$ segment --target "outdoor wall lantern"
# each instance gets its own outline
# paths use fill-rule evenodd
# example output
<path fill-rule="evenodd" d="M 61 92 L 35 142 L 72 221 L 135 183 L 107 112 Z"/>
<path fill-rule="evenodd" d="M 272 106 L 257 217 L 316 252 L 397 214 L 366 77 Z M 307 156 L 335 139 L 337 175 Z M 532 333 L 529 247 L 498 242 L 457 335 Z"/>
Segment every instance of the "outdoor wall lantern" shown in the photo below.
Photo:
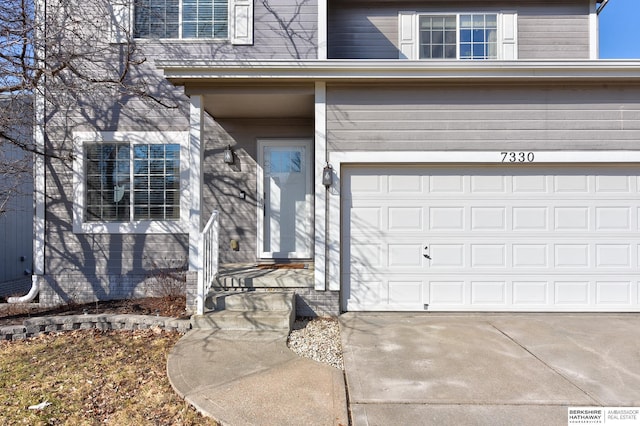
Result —
<path fill-rule="evenodd" d="M 229 144 L 226 149 L 224 151 L 224 161 L 225 163 L 230 165 L 234 163 L 234 155 L 233 151 L 230 146 Z"/>
<path fill-rule="evenodd" d="M 323 170 L 322 179 L 322 184 L 327 188 L 331 186 L 333 182 L 333 170 L 331 165 L 327 162 L 327 163 Z"/>

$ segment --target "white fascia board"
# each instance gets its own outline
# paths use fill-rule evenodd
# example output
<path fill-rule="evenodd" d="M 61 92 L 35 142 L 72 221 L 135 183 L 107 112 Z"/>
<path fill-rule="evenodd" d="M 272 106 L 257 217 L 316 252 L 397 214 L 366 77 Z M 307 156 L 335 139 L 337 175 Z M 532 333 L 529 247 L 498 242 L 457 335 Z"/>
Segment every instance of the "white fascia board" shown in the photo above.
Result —
<path fill-rule="evenodd" d="M 367 163 L 372 164 L 380 163 L 389 164 L 408 164 L 421 163 L 425 164 L 442 163 L 472 163 L 513 165 L 522 164 L 575 163 L 640 163 L 640 151 L 622 150 L 557 151 L 515 151 L 498 150 L 494 151 L 370 151 L 330 152 L 330 161 L 335 169 L 344 164 L 354 163 L 361 164 Z M 510 155 L 513 151 L 515 160 L 510 162 Z M 534 154 L 527 158 L 528 153 Z"/>
<path fill-rule="evenodd" d="M 396 80 L 426 81 L 453 80 L 463 81 L 520 80 L 534 81 L 559 80 L 607 80 L 640 81 L 640 60 L 538 61 L 425 61 L 403 60 L 370 60 L 244 61 L 182 60 L 172 61 L 155 61 L 158 68 L 162 69 L 166 78 L 179 84 L 189 81 L 243 80 L 252 79 L 297 81 L 312 80 L 337 81 Z"/>
<path fill-rule="evenodd" d="M 593 60 L 598 59 L 599 55 L 599 30 L 597 10 L 597 4 L 596 0 L 591 0 L 590 4 L 589 25 L 589 58 Z"/>

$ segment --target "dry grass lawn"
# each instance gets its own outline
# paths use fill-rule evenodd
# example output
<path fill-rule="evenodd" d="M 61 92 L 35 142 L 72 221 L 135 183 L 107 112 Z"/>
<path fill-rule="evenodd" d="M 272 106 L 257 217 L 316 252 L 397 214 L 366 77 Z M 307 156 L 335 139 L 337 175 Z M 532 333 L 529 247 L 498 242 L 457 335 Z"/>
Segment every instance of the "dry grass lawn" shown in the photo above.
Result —
<path fill-rule="evenodd" d="M 216 425 L 213 421 L 200 415 L 173 392 L 166 375 L 166 359 L 169 351 L 180 337 L 179 333 L 156 330 L 119 331 L 102 332 L 93 330 L 79 330 L 12 342 L 0 342 L 0 415 L 2 424 L 21 425 L 94 425 L 101 424 L 124 425 Z M 27 407 L 47 401 L 50 405 L 40 410 L 34 410 Z"/>

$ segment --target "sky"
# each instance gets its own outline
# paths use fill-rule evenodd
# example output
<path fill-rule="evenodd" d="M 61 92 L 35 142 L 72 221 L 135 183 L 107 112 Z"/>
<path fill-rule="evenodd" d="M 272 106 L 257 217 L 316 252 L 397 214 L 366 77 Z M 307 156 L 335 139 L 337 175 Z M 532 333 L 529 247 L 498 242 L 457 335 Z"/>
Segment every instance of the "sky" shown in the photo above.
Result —
<path fill-rule="evenodd" d="M 640 59 L 640 0 L 610 0 L 599 16 L 600 46 L 600 59 Z"/>

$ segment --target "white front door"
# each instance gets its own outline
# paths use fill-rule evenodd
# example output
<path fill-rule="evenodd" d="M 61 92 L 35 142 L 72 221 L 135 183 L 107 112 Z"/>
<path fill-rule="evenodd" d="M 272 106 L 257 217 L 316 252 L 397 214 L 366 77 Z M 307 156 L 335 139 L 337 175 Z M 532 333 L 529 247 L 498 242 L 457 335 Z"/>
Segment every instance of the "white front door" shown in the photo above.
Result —
<path fill-rule="evenodd" d="M 313 163 L 311 157 L 311 140 L 258 140 L 258 147 L 258 184 L 259 198 L 263 200 L 258 211 L 258 257 L 272 259 L 283 258 L 311 258 L 312 237 L 313 233 L 312 218 L 312 179 Z"/>

